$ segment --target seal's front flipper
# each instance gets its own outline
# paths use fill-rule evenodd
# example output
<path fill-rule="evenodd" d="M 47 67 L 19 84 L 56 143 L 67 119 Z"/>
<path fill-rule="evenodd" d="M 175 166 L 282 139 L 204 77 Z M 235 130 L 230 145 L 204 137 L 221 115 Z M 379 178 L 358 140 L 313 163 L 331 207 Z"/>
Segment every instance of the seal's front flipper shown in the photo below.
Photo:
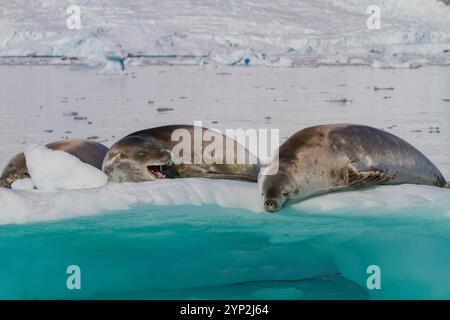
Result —
<path fill-rule="evenodd" d="M 375 169 L 366 171 L 357 171 L 352 167 L 348 172 L 348 187 L 354 188 L 358 188 L 371 186 L 385 183 L 391 179 L 386 173 L 380 170 Z"/>
<path fill-rule="evenodd" d="M 11 184 L 6 181 L 6 179 L 4 180 L 0 180 L 0 188 L 10 188 L 10 186 Z"/>
<path fill-rule="evenodd" d="M 190 164 L 178 164 L 180 165 L 165 166 L 163 172 L 168 178 L 176 178 L 199 177 L 209 177 L 214 174 L 214 173 L 209 170 L 208 166 L 204 165 Z"/>

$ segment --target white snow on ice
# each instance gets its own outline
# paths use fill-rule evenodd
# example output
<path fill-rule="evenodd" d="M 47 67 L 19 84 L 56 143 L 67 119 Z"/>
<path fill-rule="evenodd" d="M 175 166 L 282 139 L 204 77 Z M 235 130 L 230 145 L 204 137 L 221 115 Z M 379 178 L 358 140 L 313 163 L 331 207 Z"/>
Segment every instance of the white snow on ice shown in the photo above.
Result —
<path fill-rule="evenodd" d="M 190 204 L 194 205 L 209 204 L 216 204 L 225 207 L 243 208 L 257 212 L 260 208 L 256 184 L 240 182 L 196 179 L 181 179 L 177 180 L 162 180 L 140 183 L 111 183 L 102 188 L 78 190 L 67 190 L 63 192 L 55 192 L 23 191 L 0 189 L 0 201 L 2 205 L 0 211 L 0 223 L 18 223 L 53 219 L 57 219 L 94 214 L 101 212 L 124 210 L 140 203 L 149 203 L 157 205 L 175 205 Z"/>
<path fill-rule="evenodd" d="M 0 188 L 0 224 L 21 223 L 59 219 L 90 215 L 128 209 L 140 204 L 148 204 L 161 206 L 214 204 L 227 208 L 239 208 L 259 213 L 269 214 L 264 212 L 262 208 L 262 201 L 255 183 L 224 180 L 192 179 L 161 180 L 139 183 L 112 183 L 100 188 L 76 190 L 69 190 L 57 192 L 23 191 Z M 425 186 L 403 185 L 401 186 L 381 186 L 376 188 L 358 191 L 336 193 L 310 199 L 306 201 L 292 205 L 291 209 L 297 210 L 299 214 L 333 214 L 336 210 L 348 208 L 350 203 L 354 214 L 363 214 L 369 208 L 380 208 L 378 215 L 382 215 L 390 208 L 415 208 L 432 204 L 450 207 L 450 190 Z M 445 211 L 436 213 L 441 216 L 450 214 Z"/>
<path fill-rule="evenodd" d="M 212 1 L 206 0 L 152 0 L 115 1 L 103 0 L 56 1 L 52 0 L 17 0 L 3 4 L 0 8 L 0 56 L 63 56 L 80 58 L 82 62 L 93 65 L 126 59 L 125 64 L 136 64 L 142 61 L 131 56 L 142 55 L 152 62 L 268 65 L 277 66 L 328 64 L 366 64 L 374 66 L 407 67 L 426 64 L 450 64 L 450 7 L 438 0 L 287 0 L 277 1 L 243 0 Z M 81 8 L 81 30 L 69 30 L 65 24 L 70 15 L 65 10 L 74 3 Z M 365 24 L 368 18 L 367 9 L 370 5 L 378 5 L 381 11 L 381 30 L 369 30 Z"/>
<path fill-rule="evenodd" d="M 23 179 L 19 179 L 15 181 L 11 184 L 11 189 L 20 190 L 31 190 L 35 189 L 35 185 L 32 179 L 30 178 L 25 178 Z"/>

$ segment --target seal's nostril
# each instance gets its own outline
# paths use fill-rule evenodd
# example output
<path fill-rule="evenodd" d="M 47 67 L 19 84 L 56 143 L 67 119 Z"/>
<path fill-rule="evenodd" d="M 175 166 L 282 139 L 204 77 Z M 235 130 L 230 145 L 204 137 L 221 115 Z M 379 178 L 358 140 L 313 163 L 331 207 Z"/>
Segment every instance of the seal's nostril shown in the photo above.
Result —
<path fill-rule="evenodd" d="M 275 206 L 276 205 L 275 201 L 271 200 L 266 200 L 265 202 L 265 206 L 269 208 L 271 208 Z"/>
<path fill-rule="evenodd" d="M 271 199 L 264 201 L 264 206 L 265 210 L 272 212 L 275 212 L 279 210 L 280 208 L 277 201 L 275 200 L 269 200 Z"/>

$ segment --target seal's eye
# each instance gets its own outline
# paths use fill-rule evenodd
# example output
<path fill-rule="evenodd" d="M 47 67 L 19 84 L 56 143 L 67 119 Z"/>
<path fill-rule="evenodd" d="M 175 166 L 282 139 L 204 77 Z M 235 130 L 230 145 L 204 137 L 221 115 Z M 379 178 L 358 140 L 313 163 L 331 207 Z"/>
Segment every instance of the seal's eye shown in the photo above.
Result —
<path fill-rule="evenodd" d="M 289 194 L 289 192 L 285 192 L 284 191 L 283 196 L 287 197 Z"/>
<path fill-rule="evenodd" d="M 264 193 L 261 193 L 261 196 L 264 196 Z"/>

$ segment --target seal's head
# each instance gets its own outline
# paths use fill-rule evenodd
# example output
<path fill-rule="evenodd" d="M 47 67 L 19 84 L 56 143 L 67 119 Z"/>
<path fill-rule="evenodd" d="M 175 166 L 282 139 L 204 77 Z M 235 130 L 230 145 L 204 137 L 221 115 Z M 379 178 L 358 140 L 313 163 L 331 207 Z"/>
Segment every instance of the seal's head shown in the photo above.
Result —
<path fill-rule="evenodd" d="M 266 174 L 268 169 L 270 171 L 270 165 L 262 170 L 258 178 L 259 189 L 262 197 L 263 197 L 264 209 L 269 212 L 278 212 L 288 200 L 298 196 L 299 190 L 296 184 L 293 180 L 293 176 L 281 168 L 276 173 Z"/>
<path fill-rule="evenodd" d="M 143 138 L 137 135 L 135 136 L 129 136 L 121 140 L 111 147 L 104 160 L 102 169 L 108 176 L 110 180 L 114 182 L 141 181 L 145 181 L 166 178 L 167 168 L 172 165 L 171 154 L 170 150 L 163 149 L 156 139 Z"/>
<path fill-rule="evenodd" d="M 23 153 L 19 153 L 12 158 L 7 164 L 4 169 L 0 177 L 0 187 L 11 188 L 11 184 L 15 181 L 21 179 L 30 178 L 30 176 L 27 169 L 25 157 Z"/>

